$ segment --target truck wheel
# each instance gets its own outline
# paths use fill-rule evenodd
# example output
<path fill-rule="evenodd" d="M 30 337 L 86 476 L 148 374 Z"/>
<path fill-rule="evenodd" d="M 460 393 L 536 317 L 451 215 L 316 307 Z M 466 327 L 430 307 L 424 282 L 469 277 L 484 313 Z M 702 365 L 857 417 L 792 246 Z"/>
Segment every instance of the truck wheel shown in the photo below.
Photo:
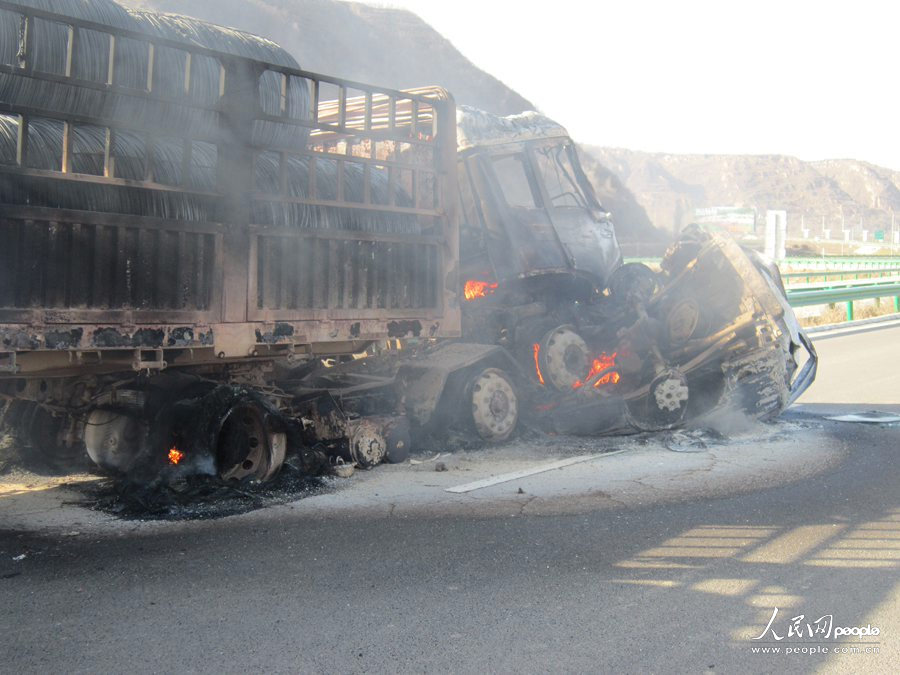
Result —
<path fill-rule="evenodd" d="M 276 475 L 284 462 L 286 451 L 286 434 L 273 428 L 272 422 L 265 410 L 252 401 L 245 400 L 237 403 L 230 409 L 222 422 L 218 437 L 216 459 L 220 477 L 225 480 L 234 479 L 240 480 L 247 479 L 267 481 Z"/>
<path fill-rule="evenodd" d="M 362 420 L 353 430 L 350 435 L 349 442 L 350 455 L 353 460 L 360 468 L 367 469 L 373 468 L 383 462 L 387 454 L 387 444 L 381 427 L 372 420 Z"/>
<path fill-rule="evenodd" d="M 647 302 L 653 295 L 659 286 L 659 275 L 647 266 L 641 263 L 626 263 L 617 268 L 610 277 L 608 284 L 610 295 L 615 302 L 620 303 Z"/>
<path fill-rule="evenodd" d="M 673 428 L 683 421 L 690 397 L 690 392 L 686 378 L 677 369 L 670 369 L 657 376 L 650 384 L 648 394 L 640 399 L 628 402 L 628 412 L 631 423 L 641 431 L 659 431 Z"/>
<path fill-rule="evenodd" d="M 80 440 L 70 444 L 65 443 L 63 439 L 69 420 L 63 416 L 58 417 L 53 415 L 45 409 L 35 405 L 27 414 L 27 439 L 32 453 L 37 455 L 38 462 L 33 464 L 34 468 L 41 468 L 41 463 L 52 472 L 59 472 L 64 473 L 75 468 L 86 455 L 85 446 Z"/>
<path fill-rule="evenodd" d="M 575 382 L 585 377 L 590 369 L 590 359 L 588 347 L 585 341 L 575 330 L 573 326 L 563 324 L 547 333 L 539 344 L 539 348 L 536 354 L 538 371 L 539 376 L 545 378 L 549 384 L 559 391 L 566 392 L 571 390 Z"/>
<path fill-rule="evenodd" d="M 472 421 L 478 435 L 485 441 L 495 443 L 507 440 L 515 430 L 518 418 L 518 402 L 515 388 L 509 377 L 501 370 L 494 368 L 488 368 L 479 373 L 472 381 L 471 387 Z"/>

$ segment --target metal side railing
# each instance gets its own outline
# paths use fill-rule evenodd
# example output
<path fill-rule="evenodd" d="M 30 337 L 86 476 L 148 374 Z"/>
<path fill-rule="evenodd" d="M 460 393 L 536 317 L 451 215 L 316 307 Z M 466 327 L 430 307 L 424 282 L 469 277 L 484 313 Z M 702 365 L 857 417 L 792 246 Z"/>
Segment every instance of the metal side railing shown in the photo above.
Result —
<path fill-rule="evenodd" d="M 894 308 L 895 312 L 900 312 L 900 279 L 896 278 L 880 283 L 864 282 L 855 282 L 836 284 L 830 287 L 813 287 L 787 288 L 787 297 L 792 307 L 799 307 L 841 303 L 846 303 L 846 317 L 848 321 L 854 320 L 854 302 L 860 300 L 893 297 Z"/>

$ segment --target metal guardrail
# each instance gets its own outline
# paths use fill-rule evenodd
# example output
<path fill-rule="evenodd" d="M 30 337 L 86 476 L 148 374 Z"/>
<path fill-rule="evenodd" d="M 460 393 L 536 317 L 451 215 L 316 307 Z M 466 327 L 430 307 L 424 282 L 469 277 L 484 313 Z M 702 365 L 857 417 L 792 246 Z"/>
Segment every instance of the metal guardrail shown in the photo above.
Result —
<path fill-rule="evenodd" d="M 787 289 L 787 299 L 793 307 L 814 306 L 842 302 L 846 303 L 846 317 L 849 322 L 854 318 L 854 302 L 860 300 L 893 297 L 895 311 L 900 312 L 900 284 L 895 281 L 890 283 L 876 284 L 854 284 L 839 286 L 831 288 L 817 288 Z"/>
<path fill-rule="evenodd" d="M 894 257 L 850 257 L 827 256 L 823 257 L 788 257 L 778 263 L 782 269 L 795 269 L 804 271 L 813 270 L 833 271 L 842 270 L 860 271 L 893 268 L 900 268 L 900 258 Z"/>
<path fill-rule="evenodd" d="M 810 283 L 794 284 L 785 284 L 787 291 L 806 291 L 817 290 L 840 289 L 855 287 L 870 287 L 885 286 L 897 283 L 900 283 L 900 276 L 896 275 L 860 280 L 838 280 L 830 281 L 826 280 L 814 281 Z"/>
<path fill-rule="evenodd" d="M 900 258 L 894 257 L 788 257 L 778 263 L 782 269 L 798 269 L 802 272 L 792 272 L 788 274 L 797 274 L 805 276 L 808 271 L 820 277 L 823 272 L 830 274 L 847 273 L 860 273 L 877 271 L 900 270 Z M 660 257 L 629 257 L 624 258 L 626 263 L 642 263 L 650 265 L 654 265 L 662 261 Z"/>
<path fill-rule="evenodd" d="M 818 271 L 812 271 L 789 273 L 783 273 L 782 276 L 786 284 L 793 280 L 805 279 L 805 283 L 809 284 L 814 279 L 820 279 L 824 280 L 832 277 L 838 277 L 839 280 L 844 280 L 845 277 L 858 280 L 862 277 L 870 278 L 875 277 L 881 277 L 895 275 L 900 276 L 900 267 L 896 268 L 890 268 L 863 270 L 857 269 L 850 270 Z"/>
<path fill-rule="evenodd" d="M 900 262 L 895 258 L 827 258 L 788 258 L 780 265 L 786 268 L 800 268 L 806 271 L 782 273 L 782 277 L 787 287 L 787 297 L 792 307 L 814 306 L 844 302 L 846 306 L 846 319 L 851 322 L 854 318 L 854 302 L 859 300 L 878 299 L 893 296 L 894 312 L 900 312 L 900 283 L 896 277 L 900 274 Z M 802 279 L 806 282 L 802 287 L 789 287 L 790 282 Z M 852 277 L 852 281 L 845 278 Z"/>

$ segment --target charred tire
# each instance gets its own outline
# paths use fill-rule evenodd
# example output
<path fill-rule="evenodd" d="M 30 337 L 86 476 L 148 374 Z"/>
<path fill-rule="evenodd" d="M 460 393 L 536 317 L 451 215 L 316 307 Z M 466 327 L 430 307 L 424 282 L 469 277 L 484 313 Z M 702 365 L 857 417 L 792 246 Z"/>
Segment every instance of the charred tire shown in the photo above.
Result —
<path fill-rule="evenodd" d="M 538 362 L 541 372 L 549 384 L 559 391 L 568 391 L 572 389 L 574 383 L 583 378 L 590 368 L 590 357 L 587 343 L 575 330 L 573 326 L 565 325 L 556 328 L 547 333 L 541 341 Z"/>
<path fill-rule="evenodd" d="M 702 322 L 702 312 L 699 302 L 692 298 L 685 298 L 676 303 L 667 311 L 665 321 L 665 331 L 666 343 L 669 348 L 681 347 L 697 334 Z"/>
<path fill-rule="evenodd" d="M 286 434 L 278 429 L 269 413 L 253 400 L 240 400 L 228 410 L 223 419 L 217 436 L 216 451 L 216 466 L 220 477 L 225 479 L 266 481 L 274 477 L 280 469 L 284 461 L 286 453 Z"/>
<path fill-rule="evenodd" d="M 471 403 L 471 420 L 476 432 L 481 439 L 490 443 L 498 443 L 506 440 L 514 433 L 518 420 L 518 398 L 515 386 L 509 376 L 502 370 L 495 368 L 487 368 L 478 373 L 472 380 L 468 390 Z"/>
<path fill-rule="evenodd" d="M 367 469 L 372 468 L 382 463 L 387 455 L 387 443 L 381 426 L 373 421 L 364 419 L 359 422 L 349 434 L 349 449 L 351 458 L 360 468 Z"/>
<path fill-rule="evenodd" d="M 385 426 L 385 439 L 387 448 L 386 459 L 389 463 L 401 463 L 408 460 L 411 443 L 410 425 L 406 418 L 399 418 Z"/>
<path fill-rule="evenodd" d="M 634 302 L 644 303 L 648 301 L 656 291 L 659 286 L 659 275 L 643 263 L 627 263 L 618 267 L 612 274 L 608 282 L 609 294 L 615 302 L 630 304 Z"/>
<path fill-rule="evenodd" d="M 69 471 L 83 461 L 86 455 L 84 443 L 77 441 L 70 445 L 65 443 L 62 439 L 70 420 L 65 416 L 56 416 L 35 403 L 26 401 L 14 401 L 7 415 L 7 424 L 14 435 L 26 443 L 29 449 L 21 451 L 22 461 L 30 468 L 41 471 L 48 470 L 53 473 Z"/>

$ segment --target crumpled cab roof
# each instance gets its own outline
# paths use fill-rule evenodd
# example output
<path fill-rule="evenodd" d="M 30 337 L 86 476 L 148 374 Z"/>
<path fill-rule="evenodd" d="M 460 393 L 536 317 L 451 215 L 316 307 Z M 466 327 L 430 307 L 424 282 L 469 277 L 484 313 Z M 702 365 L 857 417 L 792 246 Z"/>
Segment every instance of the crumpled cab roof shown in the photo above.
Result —
<path fill-rule="evenodd" d="M 457 105 L 457 145 L 460 152 L 477 147 L 481 147 L 511 142 L 550 138 L 569 138 L 567 130 L 556 122 L 537 112 L 531 111 L 509 116 L 501 116 L 468 106 Z"/>

